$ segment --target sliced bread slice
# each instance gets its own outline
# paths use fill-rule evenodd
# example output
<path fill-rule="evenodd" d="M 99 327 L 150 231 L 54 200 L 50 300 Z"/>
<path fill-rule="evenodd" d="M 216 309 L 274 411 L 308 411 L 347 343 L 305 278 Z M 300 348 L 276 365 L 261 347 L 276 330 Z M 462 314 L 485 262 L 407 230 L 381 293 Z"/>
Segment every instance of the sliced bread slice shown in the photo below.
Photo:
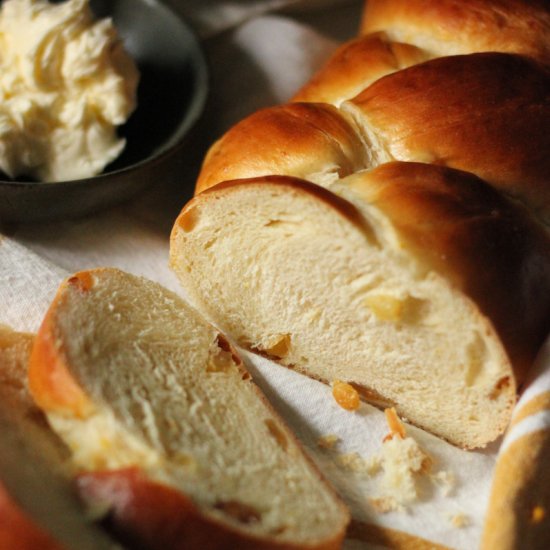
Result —
<path fill-rule="evenodd" d="M 271 357 L 282 364 L 325 382 L 340 380 L 352 383 L 366 399 L 382 407 L 395 406 L 400 416 L 466 449 L 485 445 L 505 430 L 515 401 L 516 389 L 550 327 L 550 240 L 526 214 L 473 175 L 440 167 L 411 163 L 389 163 L 369 172 L 357 173 L 330 186 L 337 194 L 305 181 L 279 176 L 224 182 L 196 196 L 182 211 L 172 232 L 171 263 L 194 305 L 240 345 Z"/>
<path fill-rule="evenodd" d="M 226 339 L 177 296 L 157 284 L 114 269 L 100 269 L 76 273 L 62 284 L 38 332 L 30 361 L 29 378 L 32 395 L 45 412 L 51 425 L 70 447 L 82 496 L 109 509 L 112 523 L 123 540 L 149 548 L 331 549 L 340 547 L 349 518 L 347 510 L 308 458 L 285 424 L 270 407 Z"/>
<path fill-rule="evenodd" d="M 119 547 L 101 530 L 96 526 L 75 495 L 66 465 L 68 450 L 59 438 L 49 428 L 43 414 L 34 404 L 27 387 L 27 367 L 34 335 L 12 331 L 9 327 L 0 326 L 0 549 L 9 550 L 105 550 Z"/>

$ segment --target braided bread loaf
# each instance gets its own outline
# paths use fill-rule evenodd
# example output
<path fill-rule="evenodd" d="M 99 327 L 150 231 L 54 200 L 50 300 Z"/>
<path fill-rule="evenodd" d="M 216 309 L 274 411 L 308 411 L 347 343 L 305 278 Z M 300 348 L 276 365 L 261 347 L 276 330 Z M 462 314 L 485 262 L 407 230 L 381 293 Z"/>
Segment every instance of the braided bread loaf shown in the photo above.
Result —
<path fill-rule="evenodd" d="M 508 423 L 518 387 L 550 327 L 550 241 L 544 223 L 550 221 L 550 69 L 550 11 L 543 2 L 489 1 L 369 0 L 361 29 L 368 34 L 343 46 L 289 104 L 258 111 L 231 129 L 209 150 L 196 186 L 197 196 L 184 208 L 172 230 L 171 263 L 193 303 L 239 344 L 326 383 L 338 378 L 351 382 L 366 399 L 381 406 L 391 405 L 412 422 L 465 448 L 484 446 L 502 433 Z"/>

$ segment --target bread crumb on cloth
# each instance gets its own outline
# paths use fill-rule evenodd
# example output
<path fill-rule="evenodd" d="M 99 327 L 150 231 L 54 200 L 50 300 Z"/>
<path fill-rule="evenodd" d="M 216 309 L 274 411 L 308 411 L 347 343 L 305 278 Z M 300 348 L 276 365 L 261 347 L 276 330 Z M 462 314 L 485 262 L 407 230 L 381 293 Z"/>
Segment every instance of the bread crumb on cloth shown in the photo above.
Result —
<path fill-rule="evenodd" d="M 382 514 L 394 511 L 398 511 L 402 509 L 402 507 L 397 501 L 394 497 L 388 496 L 373 498 L 369 498 L 369 502 L 373 507 L 377 513 Z"/>
<path fill-rule="evenodd" d="M 380 451 L 369 457 L 363 457 L 358 452 L 336 453 L 335 461 L 340 467 L 360 475 L 374 476 L 380 474 L 378 481 L 378 493 L 368 500 L 376 512 L 383 514 L 396 511 L 406 511 L 406 507 L 418 501 L 421 494 L 421 481 L 427 480 L 439 488 L 440 494 L 445 497 L 451 494 L 456 485 L 455 474 L 444 470 L 433 472 L 434 460 L 419 444 L 413 437 L 407 434 L 405 426 L 393 408 L 389 408 L 384 411 L 390 432 L 383 438 Z M 329 434 L 318 439 L 318 446 L 333 451 L 340 440 L 336 434 Z M 456 514 L 451 521 L 454 527 L 465 527 L 470 520 L 465 516 Z"/>
<path fill-rule="evenodd" d="M 456 479 L 455 475 L 451 472 L 445 471 L 442 470 L 432 474 L 430 476 L 431 481 L 439 487 L 441 492 L 442 496 L 450 496 L 452 493 L 456 485 Z"/>
<path fill-rule="evenodd" d="M 343 467 L 354 472 L 369 475 L 374 475 L 380 470 L 381 464 L 378 456 L 374 456 L 366 459 L 360 456 L 356 451 L 352 453 L 344 454 L 339 454 L 336 459 L 338 464 Z"/>

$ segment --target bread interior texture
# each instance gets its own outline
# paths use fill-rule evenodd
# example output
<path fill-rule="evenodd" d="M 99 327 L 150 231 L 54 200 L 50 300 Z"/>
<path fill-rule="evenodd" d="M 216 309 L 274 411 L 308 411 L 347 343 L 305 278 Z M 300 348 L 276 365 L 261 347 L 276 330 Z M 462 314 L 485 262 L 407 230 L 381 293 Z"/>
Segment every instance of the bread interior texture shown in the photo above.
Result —
<path fill-rule="evenodd" d="M 71 374 L 93 403 L 93 410 L 82 418 L 60 413 L 49 412 L 49 421 L 72 449 L 76 469 L 92 471 L 138 466 L 153 480 L 183 491 L 210 517 L 253 535 L 272 536 L 279 540 L 318 540 L 339 530 L 345 514 L 333 494 L 319 479 L 319 475 L 304 456 L 287 429 L 266 403 L 224 338 L 175 295 L 157 285 L 117 271 L 94 271 L 91 287 L 83 291 L 78 285 L 68 284 L 53 315 L 56 341 L 60 342 Z"/>
<path fill-rule="evenodd" d="M 361 212 L 326 199 L 328 193 L 313 186 L 267 181 L 259 183 L 224 184 L 198 197 L 184 209 L 173 234 L 172 265 L 198 308 L 243 346 L 269 356 L 287 366 L 328 383 L 336 379 L 352 382 L 366 399 L 382 407 L 395 406 L 402 417 L 463 447 L 479 447 L 496 438 L 508 421 L 515 388 L 508 361 L 494 330 L 471 301 L 441 276 L 419 263 L 403 246 L 389 221 L 375 208 L 366 204 Z"/>

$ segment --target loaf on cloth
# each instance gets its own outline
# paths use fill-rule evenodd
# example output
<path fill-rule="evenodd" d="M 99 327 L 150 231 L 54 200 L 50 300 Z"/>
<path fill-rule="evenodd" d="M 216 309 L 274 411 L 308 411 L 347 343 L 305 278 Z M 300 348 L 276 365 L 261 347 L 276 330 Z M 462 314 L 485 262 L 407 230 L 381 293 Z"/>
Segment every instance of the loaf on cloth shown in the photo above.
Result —
<path fill-rule="evenodd" d="M 38 332 L 30 359 L 29 387 L 37 403 L 46 413 L 49 423 L 71 450 L 71 462 L 78 473 L 76 484 L 83 499 L 95 508 L 103 509 L 117 536 L 132 548 L 241 549 L 339 549 L 349 518 L 346 508 L 303 451 L 289 430 L 268 404 L 226 339 L 177 296 L 159 285 L 115 269 L 104 268 L 76 273 L 62 284 Z"/>
<path fill-rule="evenodd" d="M 352 383 L 367 400 L 382 407 L 392 406 L 409 421 L 464 448 L 482 447 L 502 433 L 509 422 L 517 391 L 550 328 L 550 243 L 547 224 L 550 220 L 550 73 L 548 67 L 549 10 L 541 2 L 440 2 L 368 1 L 362 31 L 372 33 L 344 45 L 290 103 L 260 110 L 235 125 L 209 149 L 196 185 L 197 196 L 186 205 L 173 227 L 170 262 L 193 304 L 238 344 L 321 381 L 343 380 Z"/>

